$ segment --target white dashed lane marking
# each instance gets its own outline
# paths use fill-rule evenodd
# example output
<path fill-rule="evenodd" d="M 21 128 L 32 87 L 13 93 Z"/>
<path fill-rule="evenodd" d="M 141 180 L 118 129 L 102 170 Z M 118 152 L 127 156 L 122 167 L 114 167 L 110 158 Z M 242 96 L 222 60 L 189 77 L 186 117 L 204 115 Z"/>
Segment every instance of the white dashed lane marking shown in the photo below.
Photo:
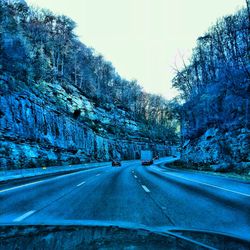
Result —
<path fill-rule="evenodd" d="M 36 212 L 36 210 L 32 210 L 28 212 L 27 212 L 24 214 L 20 216 L 13 220 L 15 222 L 19 222 L 23 220 L 31 215 Z"/>
<path fill-rule="evenodd" d="M 145 192 L 149 193 L 151 191 L 144 185 L 142 185 L 142 189 L 143 188 Z"/>
<path fill-rule="evenodd" d="M 76 186 L 78 187 L 84 184 L 86 182 L 84 181 L 80 183 Z"/>
<path fill-rule="evenodd" d="M 42 183 L 51 181 L 62 178 L 69 177 L 69 176 L 79 174 L 79 172 L 74 173 L 68 174 L 67 174 L 59 176 L 56 177 L 43 180 L 29 183 L 20 185 L 15 187 L 8 188 L 3 190 L 0 190 L 0 193 L 2 193 L 18 189 L 25 187 L 31 186 L 39 183 Z"/>

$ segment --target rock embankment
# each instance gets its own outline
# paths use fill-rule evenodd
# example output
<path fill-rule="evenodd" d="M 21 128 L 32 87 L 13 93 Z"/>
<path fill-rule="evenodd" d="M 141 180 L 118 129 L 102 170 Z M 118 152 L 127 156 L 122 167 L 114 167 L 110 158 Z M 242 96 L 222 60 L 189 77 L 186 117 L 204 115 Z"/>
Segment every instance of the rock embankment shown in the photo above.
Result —
<path fill-rule="evenodd" d="M 222 131 L 217 128 L 209 128 L 204 134 L 197 138 L 190 140 L 186 140 L 183 145 L 182 150 L 182 159 L 188 166 L 192 167 L 196 166 L 202 169 L 204 168 L 209 169 L 215 171 L 220 171 L 224 172 L 231 171 L 235 171 L 241 173 L 248 173 L 250 170 L 250 152 L 249 148 L 250 136 L 250 130 L 246 128 L 236 128 L 226 132 Z"/>
<path fill-rule="evenodd" d="M 29 89 L 18 91 L 9 91 L 8 86 L 9 82 L 2 80 L 0 86 L 1 86 L 0 105 L 0 165 L 1 169 L 13 169 L 33 167 L 45 165 L 76 164 L 84 162 L 99 161 L 107 161 L 113 158 L 130 159 L 135 159 L 139 157 L 141 149 L 149 145 L 149 139 L 141 137 L 142 133 L 142 126 L 129 118 L 129 114 L 122 110 L 114 110 L 114 107 L 108 107 L 106 111 L 103 107 L 99 107 L 84 96 L 75 88 L 71 85 L 67 91 L 59 85 L 46 83 L 41 84 Z M 153 143 L 153 147 L 164 151 L 164 145 Z"/>

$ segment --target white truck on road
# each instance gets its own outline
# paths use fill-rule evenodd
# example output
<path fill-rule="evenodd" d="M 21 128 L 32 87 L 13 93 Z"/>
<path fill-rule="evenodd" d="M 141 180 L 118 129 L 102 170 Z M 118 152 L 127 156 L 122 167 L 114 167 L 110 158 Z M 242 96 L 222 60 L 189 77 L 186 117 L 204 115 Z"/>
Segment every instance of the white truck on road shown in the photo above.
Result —
<path fill-rule="evenodd" d="M 150 150 L 141 150 L 141 161 L 142 165 L 149 165 L 153 164 L 153 152 Z"/>

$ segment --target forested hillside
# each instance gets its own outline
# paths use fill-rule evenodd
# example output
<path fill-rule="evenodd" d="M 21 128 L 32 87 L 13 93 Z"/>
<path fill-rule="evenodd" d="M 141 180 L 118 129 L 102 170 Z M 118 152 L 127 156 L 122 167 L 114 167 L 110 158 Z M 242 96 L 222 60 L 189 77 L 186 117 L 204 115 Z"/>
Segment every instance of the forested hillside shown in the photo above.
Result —
<path fill-rule="evenodd" d="M 51 158 L 54 165 L 58 159 L 74 158 L 75 162 L 90 160 L 107 160 L 117 155 L 126 159 L 138 157 L 138 153 L 129 150 L 127 144 L 109 142 L 108 138 L 114 140 L 128 140 L 134 142 L 169 144 L 177 143 L 178 138 L 176 131 L 178 122 L 172 111 L 171 104 L 162 97 L 144 92 L 136 80 L 130 81 L 122 78 L 111 64 L 93 49 L 88 47 L 80 41 L 74 32 L 77 23 L 65 16 L 53 14 L 50 10 L 33 8 L 19 1 L 8 1 L 0 0 L 0 7 L 0 101 L 0 133 L 2 144 L 0 159 L 2 159 L 2 166 L 12 165 L 18 161 L 18 168 L 27 165 L 26 159 L 34 161 L 43 153 L 33 149 L 41 146 L 46 148 L 46 157 Z M 31 155 L 21 155 L 28 151 L 23 148 L 27 142 Z M 14 159 L 21 157 L 26 158 L 19 161 Z M 79 155 L 79 149 L 84 156 Z M 6 163 L 11 160 L 11 164 Z"/>
<path fill-rule="evenodd" d="M 249 9 L 246 8 L 239 11 L 233 15 L 227 16 L 221 19 L 207 31 L 207 33 L 197 39 L 197 44 L 193 51 L 190 61 L 184 65 L 183 69 L 178 71 L 173 80 L 173 86 L 180 90 L 182 100 L 183 104 L 180 113 L 182 125 L 181 126 L 181 132 L 183 147 L 182 158 L 186 162 L 203 167 L 207 165 L 216 170 L 243 169 L 249 169 L 249 163 L 250 159 L 249 150 L 249 125 L 250 63 L 250 28 L 249 24 L 250 20 Z"/>
<path fill-rule="evenodd" d="M 168 115 L 168 103 L 162 97 L 145 93 L 136 81 L 127 81 L 120 76 L 110 62 L 106 61 L 103 57 L 92 49 L 81 43 L 74 33 L 75 22 L 66 16 L 59 16 L 55 15 L 49 10 L 30 8 L 26 5 L 18 3 L 14 4 L 9 4 L 5 1 L 1 1 L 1 74 L 7 74 L 31 87 L 33 83 L 50 82 L 57 83 L 65 88 L 69 85 L 73 85 L 79 89 L 85 95 L 101 105 L 108 106 L 109 103 L 115 104 L 116 106 L 128 111 L 137 119 L 143 120 L 153 126 L 159 125 L 159 130 L 165 129 Z"/>

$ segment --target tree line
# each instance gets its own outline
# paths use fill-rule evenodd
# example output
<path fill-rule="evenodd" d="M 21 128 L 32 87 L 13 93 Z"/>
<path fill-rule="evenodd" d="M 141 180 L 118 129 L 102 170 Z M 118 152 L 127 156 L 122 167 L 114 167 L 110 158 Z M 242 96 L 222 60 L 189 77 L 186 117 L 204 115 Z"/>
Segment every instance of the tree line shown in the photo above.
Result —
<path fill-rule="evenodd" d="M 73 20 L 64 15 L 56 15 L 49 10 L 31 7 L 26 4 L 18 2 L 0 0 L 0 66 L 0 74 L 7 73 L 19 81 L 23 82 L 30 87 L 36 82 L 44 81 L 59 84 L 66 88 L 70 84 L 75 86 L 87 97 L 100 104 L 110 103 L 130 113 L 136 121 L 140 121 L 144 123 L 146 132 L 153 138 L 170 139 L 176 140 L 176 130 L 177 122 L 171 111 L 171 104 L 160 96 L 146 93 L 136 80 L 129 81 L 121 77 L 116 71 L 111 62 L 104 59 L 102 55 L 98 53 L 93 49 L 88 47 L 80 41 L 74 32 L 76 24 Z"/>
<path fill-rule="evenodd" d="M 219 127 L 226 130 L 236 127 L 238 128 L 242 127 L 249 128 L 249 124 L 250 64 L 250 26 L 249 5 L 248 8 L 244 8 L 232 15 L 226 16 L 220 19 L 202 36 L 198 38 L 196 46 L 193 50 L 190 60 L 184 64 L 182 70 L 176 69 L 176 74 L 173 80 L 173 86 L 179 90 L 183 104 L 180 112 L 182 123 L 182 135 L 185 137 L 196 137 L 203 133 L 208 127 Z"/>

